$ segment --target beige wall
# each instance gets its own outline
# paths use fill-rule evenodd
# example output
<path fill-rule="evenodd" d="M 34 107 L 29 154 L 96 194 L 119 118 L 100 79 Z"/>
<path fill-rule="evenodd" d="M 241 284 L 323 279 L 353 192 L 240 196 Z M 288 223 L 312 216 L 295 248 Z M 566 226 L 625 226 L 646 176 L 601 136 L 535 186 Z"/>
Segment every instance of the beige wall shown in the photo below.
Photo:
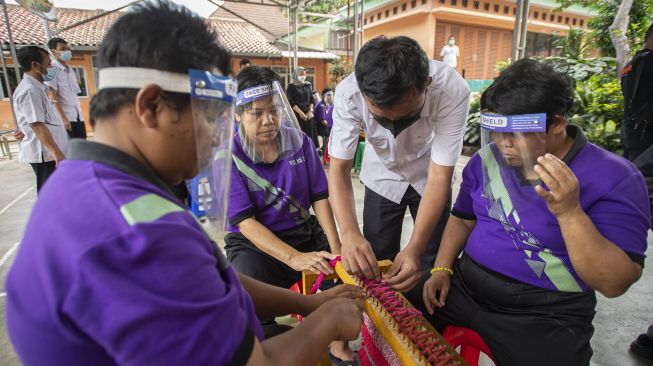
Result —
<path fill-rule="evenodd" d="M 327 60 L 315 59 L 299 59 L 299 66 L 310 67 L 315 67 L 315 84 L 314 89 L 319 92 L 324 88 L 329 87 L 329 77 L 328 73 L 330 64 Z M 263 58 L 247 57 L 252 63 L 252 65 L 261 66 L 270 66 L 288 67 L 288 58 Z M 244 57 L 235 57 L 232 62 L 233 67 L 232 67 L 235 72 L 239 72 L 239 61 Z"/>

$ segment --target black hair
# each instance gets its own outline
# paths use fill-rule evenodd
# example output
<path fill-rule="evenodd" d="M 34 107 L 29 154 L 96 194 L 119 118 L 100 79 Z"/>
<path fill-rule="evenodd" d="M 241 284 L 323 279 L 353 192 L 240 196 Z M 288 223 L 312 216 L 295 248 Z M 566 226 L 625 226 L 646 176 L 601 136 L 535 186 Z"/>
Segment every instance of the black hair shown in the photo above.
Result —
<path fill-rule="evenodd" d="M 189 69 L 211 70 L 216 68 L 224 75 L 230 74 L 230 54 L 219 43 L 215 28 L 201 17 L 182 6 L 174 4 L 167 0 L 152 0 L 133 6 L 133 10 L 120 17 L 108 31 L 98 51 L 98 65 L 100 69 L 111 67 L 139 67 L 186 74 Z M 92 123 L 101 118 L 113 116 L 124 104 L 133 103 L 138 91 L 134 89 L 102 89 L 91 100 L 90 113 Z M 173 108 L 182 109 L 190 104 L 190 95 L 182 93 L 165 92 L 164 95 Z"/>
<path fill-rule="evenodd" d="M 242 58 L 244 59 L 241 59 L 239 64 L 240 64 L 241 68 L 243 65 L 250 64 L 251 64 L 250 60 L 246 58 Z"/>
<path fill-rule="evenodd" d="M 253 87 L 266 84 L 271 86 L 274 81 L 280 82 L 280 78 L 277 73 L 268 67 L 251 66 L 244 69 L 237 75 L 236 79 L 238 83 L 238 92 Z M 236 113 L 242 113 L 242 111 L 250 106 L 250 103 L 245 105 L 242 105 L 236 108 Z"/>
<path fill-rule="evenodd" d="M 50 39 L 47 44 L 49 49 L 56 49 L 57 44 L 61 43 L 66 44 L 68 44 L 69 43 L 62 38 L 56 37 Z"/>
<path fill-rule="evenodd" d="M 43 65 L 45 58 L 49 56 L 48 52 L 42 48 L 37 46 L 23 46 L 16 51 L 16 54 L 19 64 L 24 71 L 30 71 L 32 62 L 36 62 Z"/>
<path fill-rule="evenodd" d="M 565 116 L 573 105 L 573 80 L 565 73 L 557 71 L 551 66 L 541 61 L 533 59 L 523 59 L 513 63 L 500 74 L 481 96 L 480 105 L 481 110 L 506 115 L 537 113 L 547 113 L 547 127 L 552 123 L 554 115 Z"/>
<path fill-rule="evenodd" d="M 651 23 L 651 24 L 646 32 L 645 36 L 645 40 L 649 40 L 653 35 L 653 23 Z"/>
<path fill-rule="evenodd" d="M 323 88 L 321 95 L 323 96 L 328 92 L 332 92 L 333 90 L 329 88 L 325 88 L 324 90 Z"/>
<path fill-rule="evenodd" d="M 355 66 L 355 74 L 358 85 L 362 93 L 370 99 L 373 104 L 383 109 L 388 109 L 398 102 L 410 88 L 416 88 L 419 92 L 423 92 L 427 86 L 429 75 L 429 61 L 425 52 L 419 44 L 413 39 L 403 36 L 388 38 L 384 36 L 379 36 L 367 42 L 361 49 L 358 55 Z"/>

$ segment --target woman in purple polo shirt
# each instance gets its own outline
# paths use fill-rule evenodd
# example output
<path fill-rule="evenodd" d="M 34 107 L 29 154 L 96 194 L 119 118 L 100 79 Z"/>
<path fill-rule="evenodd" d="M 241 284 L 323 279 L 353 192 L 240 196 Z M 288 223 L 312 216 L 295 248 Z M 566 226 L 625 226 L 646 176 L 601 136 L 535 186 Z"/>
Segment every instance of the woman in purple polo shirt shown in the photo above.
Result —
<path fill-rule="evenodd" d="M 228 219 L 228 233 L 225 238 L 227 257 L 237 271 L 259 280 L 279 287 L 288 288 L 301 279 L 301 271 L 333 273 L 328 262 L 340 253 L 340 242 L 328 198 L 328 188 L 326 174 L 313 144 L 307 135 L 302 132 L 286 99 L 276 73 L 269 68 L 251 66 L 237 75 L 238 91 L 235 114 L 237 134 L 234 138 L 231 189 Z M 337 362 L 354 360 L 354 355 L 345 342 L 335 342 L 330 348 Z M 273 319 L 262 318 L 262 324 L 274 323 Z M 316 216 L 310 214 L 311 207 Z"/>
<path fill-rule="evenodd" d="M 332 116 L 334 107 L 333 100 L 334 93 L 331 89 L 327 88 L 322 91 L 322 100 L 316 105 L 315 110 L 315 121 L 317 122 L 317 126 L 319 134 L 323 138 L 322 146 L 326 149 L 327 144 L 327 140 L 330 134 L 331 128 L 333 124 L 333 120 Z"/>
<path fill-rule="evenodd" d="M 644 263 L 649 216 L 646 185 L 642 176 L 630 162 L 589 142 L 579 127 L 567 124 L 565 116 L 573 104 L 573 84 L 568 76 L 539 61 L 526 59 L 516 62 L 506 69 L 483 94 L 481 101 L 481 127 L 487 143 L 471 159 L 464 169 L 460 191 L 448 222 L 434 266 L 423 290 L 423 298 L 432 322 L 438 327 L 454 325 L 472 328 L 485 340 L 499 365 L 588 365 L 592 354 L 590 343 L 597 291 L 607 297 L 615 297 L 624 293 L 640 277 Z"/>

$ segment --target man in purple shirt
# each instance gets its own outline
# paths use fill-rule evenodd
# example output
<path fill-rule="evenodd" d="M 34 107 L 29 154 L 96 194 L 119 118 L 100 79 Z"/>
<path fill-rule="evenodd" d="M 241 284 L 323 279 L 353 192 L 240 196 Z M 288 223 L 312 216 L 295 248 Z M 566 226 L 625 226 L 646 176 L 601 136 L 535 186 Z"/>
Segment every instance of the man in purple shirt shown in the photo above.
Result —
<path fill-rule="evenodd" d="M 303 296 L 236 274 L 218 247 L 203 230 L 198 221 L 177 202 L 168 187 L 198 174 L 198 161 L 206 149 L 195 133 L 196 126 L 214 121 L 197 117 L 188 92 L 177 91 L 185 84 L 166 81 L 185 79 L 189 90 L 188 69 L 200 69 L 229 74 L 230 56 L 218 43 L 214 29 L 200 17 L 173 3 L 159 1 L 143 3 L 121 17 L 108 32 L 99 51 L 100 89 L 91 102 L 91 115 L 96 129 L 95 142 L 76 140 L 67 159 L 57 170 L 34 206 L 19 252 L 7 278 L 7 320 L 9 336 L 24 365 L 314 365 L 331 341 L 356 338 L 363 318 L 355 298 L 362 295 L 358 289 L 343 285 L 314 296 Z M 277 337 L 265 340 L 257 317 L 291 313 L 311 314 L 296 328 Z M 117 67 L 131 76 L 108 77 Z"/>
<path fill-rule="evenodd" d="M 430 277 L 424 286 L 423 298 L 433 323 L 440 328 L 450 324 L 471 328 L 481 335 L 499 365 L 588 365 L 592 354 L 590 345 L 596 301 L 595 290 L 607 297 L 620 296 L 641 276 L 647 244 L 646 240 L 649 218 L 646 187 L 642 176 L 630 162 L 589 142 L 579 127 L 567 124 L 565 116 L 573 104 L 573 84 L 568 76 L 539 61 L 526 59 L 518 61 L 502 72 L 481 98 L 481 111 L 495 114 L 488 117 L 487 128 L 497 128 L 492 134 L 492 142 L 474 155 L 464 169 L 460 192 L 453 209 Z M 499 129 L 527 115 L 542 114 L 542 132 L 508 133 Z"/>

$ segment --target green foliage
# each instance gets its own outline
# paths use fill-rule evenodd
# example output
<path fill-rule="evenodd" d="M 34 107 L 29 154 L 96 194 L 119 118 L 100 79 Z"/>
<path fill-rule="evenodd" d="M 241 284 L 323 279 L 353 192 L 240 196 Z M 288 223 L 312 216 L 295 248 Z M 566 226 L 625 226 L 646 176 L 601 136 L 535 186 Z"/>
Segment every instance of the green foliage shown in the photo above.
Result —
<path fill-rule="evenodd" d="M 352 72 L 352 67 L 351 63 L 344 61 L 340 58 L 332 61 L 329 69 L 330 87 L 333 88 L 343 79 Z"/>
<path fill-rule="evenodd" d="M 325 14 L 329 14 L 333 13 L 338 9 L 347 4 L 347 0 L 316 0 L 310 2 L 302 11 L 317 13 Z M 321 18 L 309 16 L 304 20 L 312 22 L 322 19 Z"/>
<path fill-rule="evenodd" d="M 590 35 L 593 40 L 594 46 L 599 49 L 602 55 L 607 56 L 615 56 L 615 50 L 610 37 L 609 27 L 612 25 L 615 16 L 622 1 L 620 0 L 557 0 L 561 5 L 561 10 L 572 5 L 581 5 L 593 10 L 597 13 L 588 22 L 588 26 L 591 30 Z M 630 17 L 628 29 L 626 35 L 630 42 L 633 53 L 639 50 L 644 40 L 645 33 L 651 21 L 650 18 L 653 14 L 653 0 L 634 0 L 631 10 L 629 14 Z"/>
<path fill-rule="evenodd" d="M 565 57 L 549 57 L 541 60 L 551 65 L 557 70 L 568 74 L 574 81 L 574 105 L 569 114 L 568 122 L 580 126 L 584 131 L 590 141 L 612 152 L 621 153 L 619 130 L 622 119 L 624 103 L 619 81 L 614 71 L 616 67 L 616 60 L 611 57 L 606 57 L 579 60 Z M 464 137 L 465 144 L 477 146 L 480 144 L 480 127 L 478 122 L 480 114 L 480 93 L 472 101 L 467 121 L 467 127 Z M 503 62 L 502 67 L 507 67 Z"/>
<path fill-rule="evenodd" d="M 566 34 L 555 39 L 554 44 L 557 48 L 561 49 L 563 58 L 564 57 L 575 59 L 581 59 L 585 57 L 590 49 L 591 45 L 589 41 L 589 33 L 583 29 L 570 27 Z"/>

